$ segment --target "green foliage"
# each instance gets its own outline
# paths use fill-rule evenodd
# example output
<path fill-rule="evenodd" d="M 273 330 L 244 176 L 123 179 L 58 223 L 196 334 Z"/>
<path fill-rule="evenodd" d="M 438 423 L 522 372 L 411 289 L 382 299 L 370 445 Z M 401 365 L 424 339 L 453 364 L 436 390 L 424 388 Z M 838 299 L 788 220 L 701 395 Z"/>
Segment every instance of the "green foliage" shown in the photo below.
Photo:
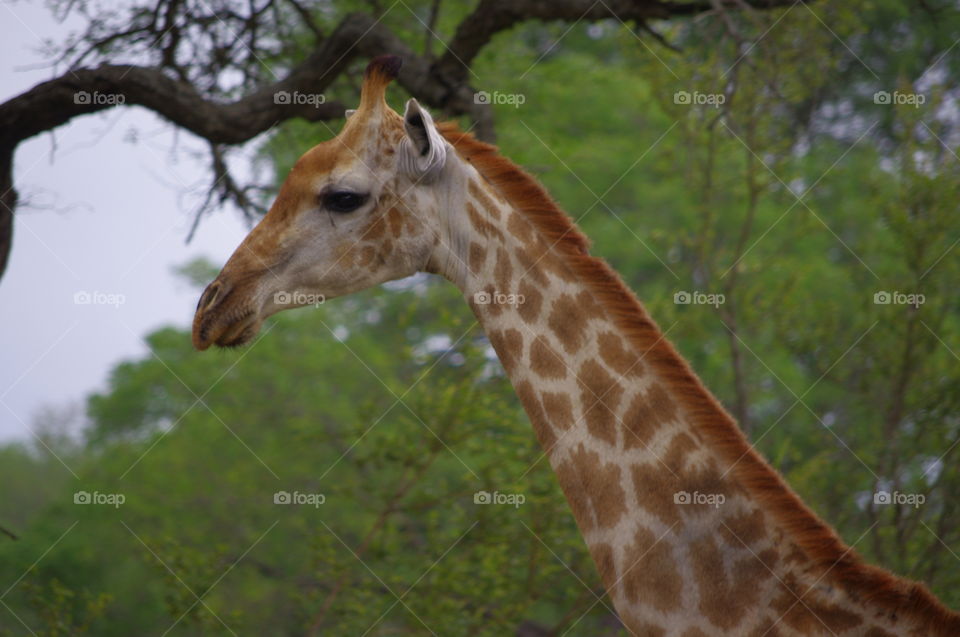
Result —
<path fill-rule="evenodd" d="M 500 634 L 527 618 L 557 622 L 584 590 L 563 564 L 570 565 L 597 593 L 601 590 L 567 507 L 516 400 L 471 315 L 453 289 L 419 280 L 405 289 L 372 293 L 280 318 L 251 349 L 200 357 L 192 352 L 187 332 L 170 328 L 150 335 L 151 356 L 117 367 L 108 392 L 90 398 L 89 454 L 75 469 L 82 480 L 67 485 L 19 542 L 1 545 L 5 573 L 27 568 L 63 530 L 73 527 L 24 581 L 60 581 L 65 590 L 108 592 L 113 600 L 93 624 L 95 635 L 125 635 L 177 624 L 169 634 L 228 634 L 233 631 L 300 634 L 312 625 L 341 634 L 361 634 L 377 622 L 374 634 L 419 631 L 424 622 L 439 634 Z M 520 507 L 474 504 L 475 491 L 524 494 Z M 125 496 L 120 506 L 72 504 L 73 490 Z M 277 492 L 324 495 L 323 504 L 275 504 Z M 27 588 L 19 587 L 7 598 L 23 605 L 27 625 L 42 620 L 26 604 Z M 588 631 L 606 612 L 600 605 L 580 623 Z M 57 598 L 57 610 L 71 603 Z M 444 558 L 455 547 L 455 559 Z"/>
<path fill-rule="evenodd" d="M 49 637 L 70 636 L 88 634 L 92 622 L 103 614 L 104 609 L 110 601 L 110 595 L 102 594 L 95 597 L 84 595 L 79 596 L 73 591 L 63 586 L 55 577 L 43 587 L 31 581 L 27 581 L 22 587 L 29 596 L 29 602 L 44 622 L 44 627 L 32 632 L 39 637 Z M 7 630 L 1 629 L 4 634 L 15 634 Z"/>

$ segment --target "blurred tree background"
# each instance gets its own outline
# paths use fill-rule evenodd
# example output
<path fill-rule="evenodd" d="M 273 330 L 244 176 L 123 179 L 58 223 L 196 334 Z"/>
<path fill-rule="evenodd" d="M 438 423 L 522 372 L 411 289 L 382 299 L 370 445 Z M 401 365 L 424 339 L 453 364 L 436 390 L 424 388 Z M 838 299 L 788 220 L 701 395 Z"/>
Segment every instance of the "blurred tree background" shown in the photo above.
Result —
<path fill-rule="evenodd" d="M 692 19 L 627 26 L 615 18 L 573 23 L 526 23 L 495 37 L 473 63 L 474 85 L 492 95 L 523 95 L 522 104 L 494 103 L 495 129 L 502 151 L 537 175 L 632 287 L 674 343 L 798 493 L 870 561 L 926 583 L 951 607 L 960 607 L 960 524 L 957 443 L 960 439 L 960 315 L 957 296 L 960 182 L 958 98 L 960 13 L 950 2 L 799 3 L 775 10 L 712 11 Z M 183 325 L 150 334 L 151 355 L 116 366 L 107 391 L 90 397 L 84 416 L 56 409 L 45 415 L 40 443 L 1 447 L 0 628 L 12 635 L 249 634 L 292 635 L 595 635 L 621 633 L 562 494 L 491 348 L 453 286 L 425 275 L 273 319 L 249 349 L 197 355 Z M 410 11 L 387 11 L 382 20 L 417 51 L 438 50 L 471 8 L 437 2 L 409 2 Z M 341 125 L 290 120 L 261 140 L 261 160 L 277 184 L 304 149 L 333 135 Z M 875 504 L 876 491 L 924 494 L 920 507 Z M 309 10 L 320 26 L 336 23 L 352 3 L 320 4 Z M 362 60 L 334 86 L 343 101 L 355 100 Z M 518 506 L 475 504 L 479 491 L 524 495 Z M 202 285 L 216 266 L 192 262 L 177 274 Z M 724 295 L 718 306 L 677 303 L 684 292 Z M 122 505 L 74 503 L 80 493 L 123 495 Z M 62 423 L 84 418 L 82 438 L 62 435 Z M 406 94 L 395 85 L 389 97 L 396 108 Z M 296 46 L 273 64 L 294 64 Z M 422 37 L 427 18 L 439 39 Z M 269 188 L 255 195 L 262 206 L 273 196 Z"/>

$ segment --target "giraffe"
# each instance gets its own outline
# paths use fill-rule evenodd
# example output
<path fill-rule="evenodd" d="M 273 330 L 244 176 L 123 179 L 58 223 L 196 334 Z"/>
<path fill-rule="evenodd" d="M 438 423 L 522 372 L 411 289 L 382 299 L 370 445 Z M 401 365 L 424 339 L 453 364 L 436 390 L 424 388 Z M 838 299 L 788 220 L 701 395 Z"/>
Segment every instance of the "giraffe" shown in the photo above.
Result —
<path fill-rule="evenodd" d="M 615 272 L 588 252 L 588 241 L 531 175 L 453 124 L 439 124 L 412 98 L 401 115 L 386 105 L 386 85 L 400 73 L 399 57 L 374 58 L 365 72 L 359 108 L 349 112 L 341 134 L 308 150 L 293 167 L 268 213 L 248 235 L 199 299 L 191 336 L 196 349 L 237 346 L 253 340 L 265 318 L 284 309 L 313 303 L 318 294 L 330 299 L 421 271 L 441 275 L 460 289 L 496 351 L 556 475 L 621 623 L 634 635 L 666 637 L 826 635 L 870 637 L 960 635 L 960 615 L 946 608 L 923 586 L 867 564 L 796 496 L 773 469 L 756 453 L 733 420 L 677 352 Z"/>

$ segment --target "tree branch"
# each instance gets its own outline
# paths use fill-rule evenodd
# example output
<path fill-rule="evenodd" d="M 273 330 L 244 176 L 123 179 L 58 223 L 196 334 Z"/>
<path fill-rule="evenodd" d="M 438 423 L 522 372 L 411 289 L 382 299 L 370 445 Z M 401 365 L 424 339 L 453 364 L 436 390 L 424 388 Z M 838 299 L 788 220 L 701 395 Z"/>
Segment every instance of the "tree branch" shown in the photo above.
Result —
<path fill-rule="evenodd" d="M 391 54 L 405 58 L 398 81 L 413 96 L 448 115 L 469 115 L 475 122 L 474 132 L 482 139 L 493 139 L 492 110 L 488 104 L 476 104 L 468 78 L 468 66 L 494 35 L 527 20 L 633 20 L 646 29 L 645 21 L 713 11 L 715 2 L 708 0 L 686 3 L 655 0 L 611 0 L 591 4 L 591 0 L 483 0 L 459 26 L 444 55 L 435 63 L 428 54 L 420 56 L 371 14 L 355 13 L 346 16 L 328 37 L 322 37 L 307 11 L 294 0 L 285 0 L 317 36 L 314 50 L 283 79 L 260 86 L 232 103 L 205 98 L 202 89 L 187 80 L 188 73 L 175 62 L 178 32 L 170 33 L 158 66 L 104 64 L 96 68 L 76 69 L 38 85 L 0 105 L 0 277 L 5 269 L 12 240 L 13 213 L 18 199 L 12 179 L 13 155 L 20 142 L 61 126 L 76 117 L 123 105 L 139 105 L 154 111 L 178 127 L 188 130 L 212 144 L 241 144 L 292 117 L 318 121 L 341 117 L 346 107 L 336 100 L 311 101 L 277 99 L 286 92 L 321 96 L 354 58 Z M 247 18 L 246 29 L 251 45 L 256 46 L 257 20 L 262 11 Z M 792 4 L 787 0 L 750 0 L 751 7 L 770 8 Z M 175 23 L 178 3 L 167 3 L 164 24 Z M 721 0 L 720 5 L 738 6 L 744 0 Z M 138 35 L 153 24 L 132 31 Z"/>
<path fill-rule="evenodd" d="M 476 9 L 460 23 L 447 51 L 437 64 L 439 73 L 451 81 L 466 79 L 470 65 L 485 45 L 498 33 L 530 20 L 575 22 L 614 19 L 623 22 L 635 21 L 639 26 L 649 20 L 663 20 L 709 12 L 715 10 L 714 3 L 709 0 L 690 2 L 677 2 L 654 0 L 607 0 L 601 3 L 590 0 L 481 0 Z M 788 0 L 750 0 L 749 7 L 766 9 L 788 6 L 795 3 Z M 718 0 L 722 5 L 737 7 L 741 3 L 736 0 Z"/>
<path fill-rule="evenodd" d="M 7 536 L 11 539 L 13 540 L 17 540 L 19 539 L 17 535 L 3 526 L 0 526 L 0 533 L 1 533 Z"/>

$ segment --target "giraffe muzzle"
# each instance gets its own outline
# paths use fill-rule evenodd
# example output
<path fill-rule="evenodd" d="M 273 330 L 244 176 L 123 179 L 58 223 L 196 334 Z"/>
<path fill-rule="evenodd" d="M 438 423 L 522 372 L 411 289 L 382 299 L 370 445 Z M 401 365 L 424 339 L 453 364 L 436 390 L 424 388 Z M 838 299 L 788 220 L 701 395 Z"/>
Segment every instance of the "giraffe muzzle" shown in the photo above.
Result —
<path fill-rule="evenodd" d="M 252 305 L 241 300 L 242 294 L 219 277 L 206 288 L 199 299 L 193 323 L 192 340 L 195 349 L 202 351 L 215 344 L 221 347 L 232 347 L 241 345 L 252 339 L 259 330 L 261 320 L 257 311 Z"/>

